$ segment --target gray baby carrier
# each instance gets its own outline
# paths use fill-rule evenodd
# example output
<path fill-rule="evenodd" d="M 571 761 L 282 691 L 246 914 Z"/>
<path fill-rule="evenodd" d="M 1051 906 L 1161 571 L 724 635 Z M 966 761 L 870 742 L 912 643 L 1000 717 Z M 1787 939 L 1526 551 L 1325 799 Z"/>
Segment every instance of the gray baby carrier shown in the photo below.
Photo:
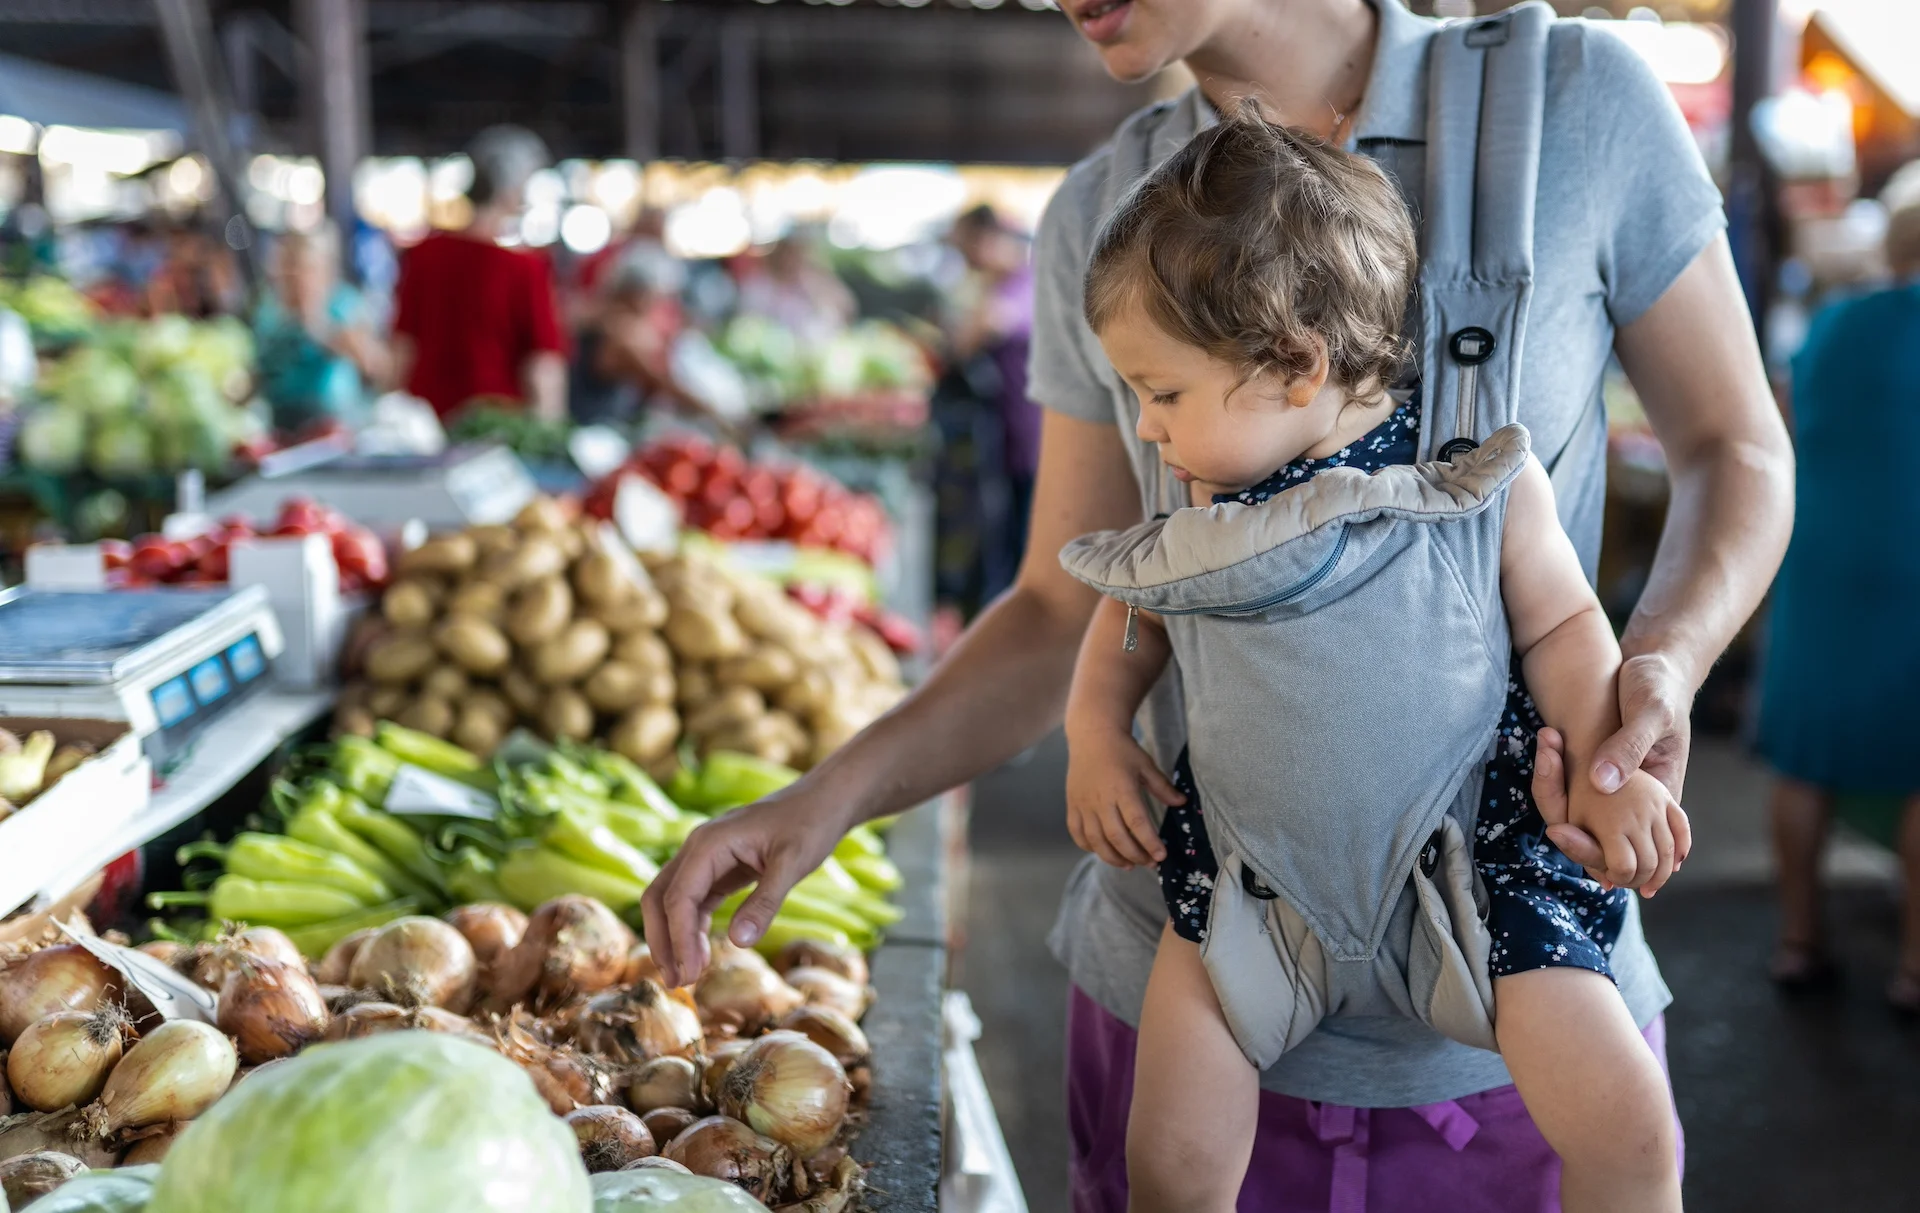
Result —
<path fill-rule="evenodd" d="M 1219 867 L 1202 954 L 1229 1024 L 1248 1059 L 1263 1069 L 1332 1014 L 1409 1014 L 1462 1044 L 1495 1048 L 1485 900 L 1470 859 L 1476 801 L 1506 695 L 1511 644 L 1498 586 L 1507 490 L 1529 455 L 1514 393 L 1532 278 L 1532 227 L 1550 10 L 1538 3 L 1436 33 L 1431 44 L 1428 165 L 1421 282 L 1422 462 L 1373 473 L 1334 468 L 1259 504 L 1183 508 L 1132 529 L 1081 537 L 1061 553 L 1067 572 L 1113 598 L 1163 617 L 1176 656 L 1186 703 L 1190 765 Z"/>

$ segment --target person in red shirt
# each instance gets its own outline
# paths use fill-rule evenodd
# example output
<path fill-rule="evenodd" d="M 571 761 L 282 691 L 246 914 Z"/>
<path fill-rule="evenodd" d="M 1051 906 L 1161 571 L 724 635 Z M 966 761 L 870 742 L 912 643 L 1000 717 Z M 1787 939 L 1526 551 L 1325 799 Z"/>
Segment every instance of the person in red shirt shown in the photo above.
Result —
<path fill-rule="evenodd" d="M 560 319 L 550 261 L 538 252 L 502 247 L 497 240 L 523 212 L 525 182 L 549 161 L 544 143 L 533 133 L 517 127 L 493 127 L 479 133 L 468 147 L 474 175 L 467 194 L 474 211 L 469 225 L 460 231 L 433 233 L 403 256 L 396 294 L 394 353 L 398 381 L 445 418 L 477 395 L 518 400 L 541 418 L 565 417 L 567 340 Z"/>

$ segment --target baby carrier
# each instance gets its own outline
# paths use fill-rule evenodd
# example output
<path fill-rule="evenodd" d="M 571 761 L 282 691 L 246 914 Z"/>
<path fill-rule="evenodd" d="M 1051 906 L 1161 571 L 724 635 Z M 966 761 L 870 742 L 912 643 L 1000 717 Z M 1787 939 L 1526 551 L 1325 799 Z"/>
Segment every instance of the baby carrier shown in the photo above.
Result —
<path fill-rule="evenodd" d="M 1178 510 L 1132 529 L 1079 538 L 1061 553 L 1067 572 L 1113 598 L 1163 617 L 1177 658 L 1187 710 L 1190 765 L 1220 865 L 1202 954 L 1230 1027 L 1250 1061 L 1263 1069 L 1331 1014 L 1411 1014 L 1463 1044 L 1495 1048 L 1484 897 L 1472 867 L 1470 842 L 1482 774 L 1506 695 L 1511 644 L 1498 586 L 1507 489 L 1529 455 L 1514 396 L 1532 278 L 1533 221 L 1550 9 L 1534 4 L 1436 33 L 1430 51 L 1428 164 L 1421 278 L 1422 463 L 1377 472 L 1331 469 L 1260 504 Z M 1414 914 L 1396 916 L 1410 890 Z"/>

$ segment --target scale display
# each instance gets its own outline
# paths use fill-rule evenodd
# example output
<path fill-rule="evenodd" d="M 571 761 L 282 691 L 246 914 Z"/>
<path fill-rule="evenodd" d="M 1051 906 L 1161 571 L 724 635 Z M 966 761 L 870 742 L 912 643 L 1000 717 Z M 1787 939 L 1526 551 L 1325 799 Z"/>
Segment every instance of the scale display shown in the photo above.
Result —
<path fill-rule="evenodd" d="M 128 672 L 124 667 L 144 649 L 225 604 L 233 595 L 227 590 L 193 590 L 90 592 L 15 591 L 0 596 L 0 680 L 39 681 L 56 675 L 64 682 L 109 682 Z"/>

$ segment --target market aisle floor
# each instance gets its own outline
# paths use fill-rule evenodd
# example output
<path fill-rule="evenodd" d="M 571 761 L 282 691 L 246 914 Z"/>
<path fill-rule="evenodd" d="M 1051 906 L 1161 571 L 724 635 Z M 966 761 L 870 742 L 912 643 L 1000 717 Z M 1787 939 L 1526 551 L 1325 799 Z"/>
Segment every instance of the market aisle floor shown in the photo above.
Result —
<path fill-rule="evenodd" d="M 1688 1137 L 1689 1213 L 1797 1213 L 1818 1208 L 1920 1213 L 1920 1190 L 1908 1165 L 1914 1125 L 1920 1124 L 1920 1027 L 1899 1023 L 1878 998 L 1893 956 L 1893 869 L 1889 856 L 1861 844 L 1841 843 L 1829 860 L 1839 885 L 1833 913 L 1848 979 L 1829 996 L 1783 1000 L 1762 975 L 1773 921 L 1763 820 L 1765 777 L 1725 742 L 1703 741 L 1696 752 L 1687 795 L 1697 837 L 1695 856 L 1679 883 L 1647 907 L 1647 929 L 1679 1001 L 1669 1016 L 1677 1098 Z M 1060 1071 L 1065 978 L 1044 947 L 1059 891 L 1077 856 L 1063 826 L 1064 748 L 1056 736 L 1027 759 L 975 787 L 966 946 L 958 958 L 955 982 L 969 992 L 986 1028 L 978 1053 L 1033 1213 L 1066 1213 L 1066 1139 Z"/>

